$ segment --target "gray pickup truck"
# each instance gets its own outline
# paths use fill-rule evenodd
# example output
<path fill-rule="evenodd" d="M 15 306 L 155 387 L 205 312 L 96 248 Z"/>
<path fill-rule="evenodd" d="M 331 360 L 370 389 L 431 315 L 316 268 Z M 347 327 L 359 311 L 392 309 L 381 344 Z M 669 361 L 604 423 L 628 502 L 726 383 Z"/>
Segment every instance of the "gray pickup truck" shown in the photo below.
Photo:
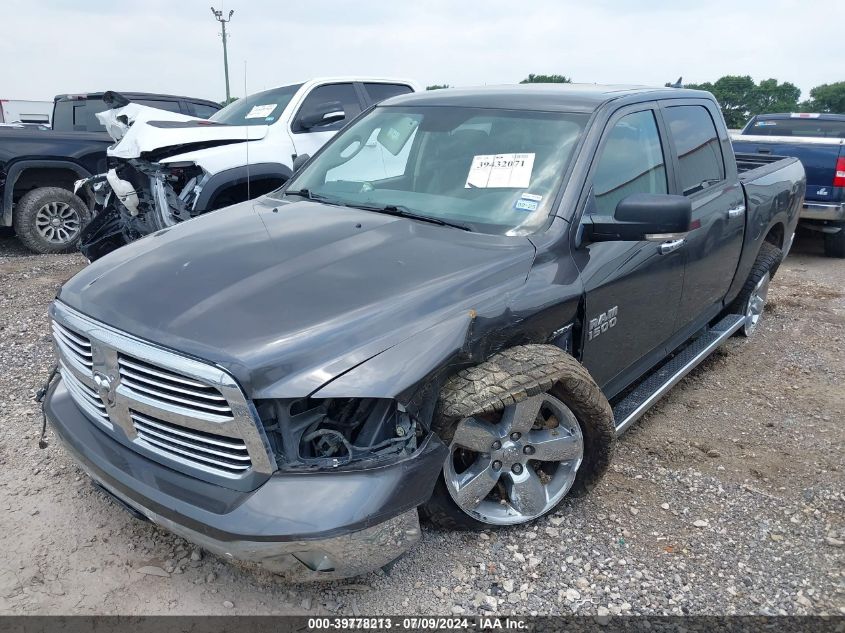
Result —
<path fill-rule="evenodd" d="M 418 515 L 444 527 L 472 529 L 527 523 L 554 510 L 567 497 L 593 489 L 612 461 L 616 438 L 677 382 L 734 333 L 753 335 L 763 314 L 769 283 L 790 247 L 805 189 L 805 173 L 797 158 L 759 164 L 734 154 L 718 105 L 709 93 L 688 90 L 566 85 L 535 85 L 440 91 L 391 98 L 363 113 L 311 158 L 281 190 L 146 236 L 95 261 L 63 286 L 49 311 L 61 376 L 48 387 L 43 411 L 66 448 L 98 484 L 137 516 L 157 523 L 221 556 L 251 562 L 294 578 L 327 579 L 353 575 L 387 564 L 413 545 L 420 535 Z M 384 152 L 361 152 L 374 143 Z"/>

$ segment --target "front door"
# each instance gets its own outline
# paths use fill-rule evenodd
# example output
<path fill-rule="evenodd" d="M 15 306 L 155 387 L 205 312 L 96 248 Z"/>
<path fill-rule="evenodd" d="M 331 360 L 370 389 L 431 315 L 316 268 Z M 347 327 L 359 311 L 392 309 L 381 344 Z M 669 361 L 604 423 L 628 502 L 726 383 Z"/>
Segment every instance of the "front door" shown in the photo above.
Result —
<path fill-rule="evenodd" d="M 692 230 L 686 235 L 684 248 L 687 259 L 682 297 L 678 313 L 678 330 L 688 327 L 696 328 L 713 318 L 722 309 L 722 301 L 732 283 L 742 248 L 746 214 L 743 190 L 733 170 L 727 173 L 723 153 L 723 146 L 729 140 L 719 138 L 713 117 L 718 115 L 713 106 L 706 107 L 703 103 L 685 102 L 685 104 L 665 106 L 662 111 L 677 161 L 678 192 L 690 198 L 692 205 Z"/>
<path fill-rule="evenodd" d="M 362 110 L 362 103 L 353 83 L 346 83 L 327 84 L 315 87 L 305 98 L 291 121 L 290 131 L 295 150 L 298 155 L 306 154 L 312 156 L 345 125 L 357 116 Z M 322 105 L 338 102 L 342 105 L 345 115 L 343 120 L 307 128 L 302 125 L 301 119 Z"/>
<path fill-rule="evenodd" d="M 579 249 L 575 258 L 581 270 L 586 296 L 586 310 L 582 362 L 609 397 L 631 382 L 629 377 L 654 358 L 662 358 L 664 345 L 675 331 L 675 317 L 682 291 L 685 256 L 682 249 L 674 250 L 664 244 L 645 241 L 587 243 Z M 620 200 L 633 193 L 668 193 L 672 167 L 667 170 L 665 136 L 652 107 L 640 105 L 623 109 L 609 121 L 589 175 L 592 191 L 587 200 L 583 218 L 588 222 L 591 215 L 612 217 Z"/>

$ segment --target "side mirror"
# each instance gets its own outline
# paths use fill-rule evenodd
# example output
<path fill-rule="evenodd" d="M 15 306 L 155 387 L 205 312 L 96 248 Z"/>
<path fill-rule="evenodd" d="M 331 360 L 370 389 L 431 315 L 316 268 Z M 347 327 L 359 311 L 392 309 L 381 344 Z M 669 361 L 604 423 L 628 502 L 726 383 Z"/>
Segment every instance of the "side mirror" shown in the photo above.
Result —
<path fill-rule="evenodd" d="M 319 104 L 312 109 L 302 114 L 300 118 L 299 125 L 301 129 L 307 130 L 332 124 L 344 120 L 346 116 L 342 103 L 338 101 L 333 101 Z"/>
<path fill-rule="evenodd" d="M 301 169 L 310 159 L 310 154 L 299 154 L 293 161 L 292 167 L 294 174 L 298 173 Z"/>
<path fill-rule="evenodd" d="M 606 241 L 640 241 L 644 240 L 663 241 L 673 239 L 690 231 L 692 208 L 690 200 L 682 195 L 637 193 L 629 195 L 617 204 L 613 218 L 594 216 L 591 221 L 585 224 L 586 239 L 593 242 Z"/>

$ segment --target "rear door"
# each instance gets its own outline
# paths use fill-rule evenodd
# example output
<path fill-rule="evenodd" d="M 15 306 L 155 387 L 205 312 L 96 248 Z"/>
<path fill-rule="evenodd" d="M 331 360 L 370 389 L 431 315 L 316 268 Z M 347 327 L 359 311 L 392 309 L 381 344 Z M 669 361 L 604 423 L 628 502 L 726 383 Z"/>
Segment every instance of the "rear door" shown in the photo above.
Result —
<path fill-rule="evenodd" d="M 675 332 L 675 315 L 681 297 L 685 256 L 682 249 L 675 249 L 672 245 L 646 241 L 609 241 L 592 243 L 582 248 L 576 260 L 581 272 L 586 294 L 586 311 L 583 362 L 601 387 L 611 394 L 630 383 L 630 379 L 664 356 L 666 343 Z M 589 222 L 591 215 L 613 217 L 618 201 L 634 193 L 669 193 L 674 178 L 665 133 L 653 103 L 627 107 L 615 113 L 608 122 L 588 176 L 590 190 L 584 207 L 583 221 Z"/>
<path fill-rule="evenodd" d="M 734 161 L 725 161 L 725 155 L 732 156 L 726 131 L 723 125 L 716 126 L 720 116 L 713 102 L 705 100 L 662 101 L 662 113 L 669 133 L 673 162 L 677 165 L 675 189 L 678 194 L 688 197 L 692 204 L 692 230 L 687 234 L 683 248 L 686 259 L 684 286 L 676 325 L 678 330 L 708 321 L 721 310 L 723 299 L 733 279 L 742 247 L 746 213 L 744 194 L 738 179 Z"/>
<path fill-rule="evenodd" d="M 364 104 L 358 92 L 352 82 L 339 82 L 341 83 L 325 84 L 313 88 L 305 98 L 292 119 L 290 127 L 291 136 L 296 154 L 303 154 L 314 155 L 333 135 L 362 111 Z M 343 120 L 323 126 L 314 127 L 307 129 L 301 125 L 302 117 L 322 105 L 332 102 L 340 102 L 346 115 Z"/>

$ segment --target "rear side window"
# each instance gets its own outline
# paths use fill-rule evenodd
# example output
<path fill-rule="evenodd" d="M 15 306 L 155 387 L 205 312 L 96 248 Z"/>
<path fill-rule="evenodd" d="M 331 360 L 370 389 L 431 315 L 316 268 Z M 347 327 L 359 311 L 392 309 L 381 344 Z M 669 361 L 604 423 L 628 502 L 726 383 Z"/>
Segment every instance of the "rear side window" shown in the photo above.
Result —
<path fill-rule="evenodd" d="M 665 109 L 664 114 L 678 158 L 683 195 L 691 195 L 711 185 L 723 180 L 725 176 L 724 162 L 716 128 L 711 116 L 706 107 L 695 105 L 689 106 L 673 106 Z"/>
<path fill-rule="evenodd" d="M 593 191 L 597 213 L 603 215 L 613 215 L 619 201 L 633 193 L 667 193 L 667 182 L 664 157 L 653 111 L 647 110 L 626 115 L 614 125 L 601 152 L 596 170 L 593 176 Z"/>
<path fill-rule="evenodd" d="M 176 113 L 181 113 L 180 105 L 178 101 L 143 99 L 142 99 L 134 100 L 133 102 L 141 105 Z"/>
<path fill-rule="evenodd" d="M 190 102 L 188 104 L 191 109 L 192 109 L 194 116 L 204 119 L 207 119 L 220 109 L 210 106 L 212 105 Z"/>
<path fill-rule="evenodd" d="M 401 84 L 377 83 L 368 82 L 363 84 L 372 103 L 377 103 L 394 96 L 401 94 L 407 94 L 414 91 L 409 86 Z"/>
<path fill-rule="evenodd" d="M 749 135 L 810 137 L 825 138 L 845 138 L 845 121 L 825 120 L 817 118 L 795 118 L 785 119 L 758 119 L 742 133 Z"/>

